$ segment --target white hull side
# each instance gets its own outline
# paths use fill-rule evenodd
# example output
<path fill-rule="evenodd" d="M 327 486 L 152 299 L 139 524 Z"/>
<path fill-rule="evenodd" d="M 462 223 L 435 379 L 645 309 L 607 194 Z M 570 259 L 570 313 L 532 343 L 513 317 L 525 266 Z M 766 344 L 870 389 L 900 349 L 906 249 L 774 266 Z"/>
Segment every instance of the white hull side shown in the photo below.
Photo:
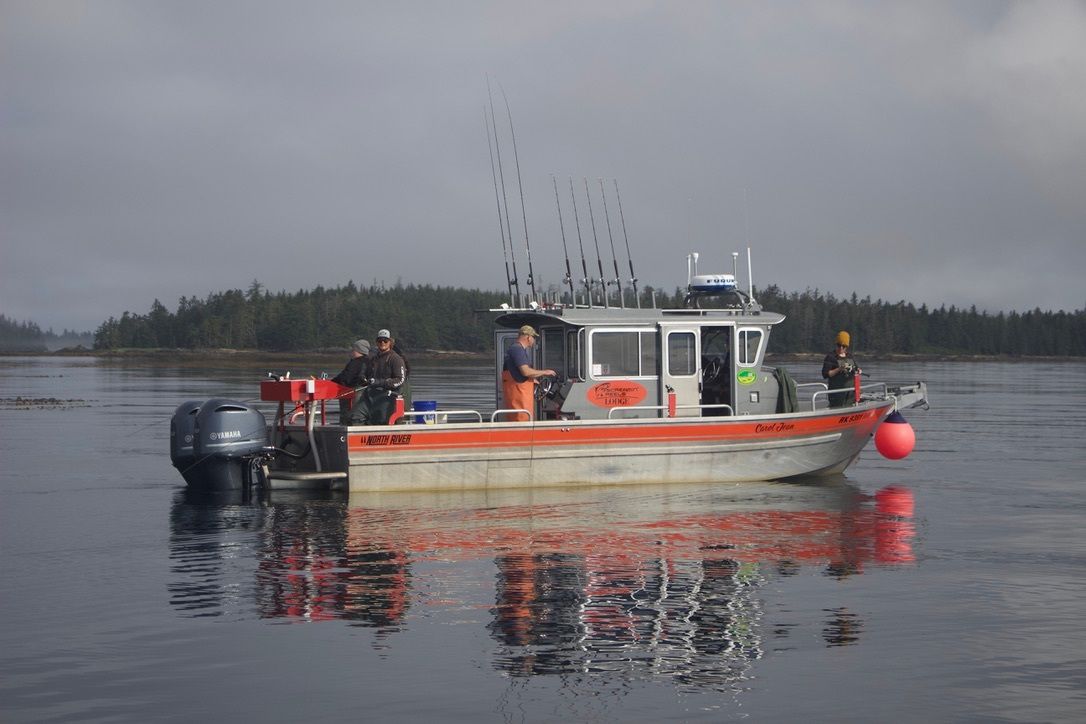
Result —
<path fill-rule="evenodd" d="M 385 428 L 318 428 L 316 436 L 324 470 L 347 471 L 347 480 L 330 481 L 331 487 L 356 492 L 391 491 L 429 491 L 695 482 L 731 482 L 780 479 L 794 476 L 839 473 L 852 463 L 869 440 L 876 425 L 890 411 L 887 403 L 875 403 L 833 412 L 697 420 L 565 423 L 554 422 L 420 426 L 414 425 Z M 391 435 L 411 435 L 412 444 L 423 444 L 441 434 L 460 441 L 437 449 L 385 446 L 368 449 L 364 442 Z M 733 433 L 731 428 L 748 431 L 760 423 L 774 425 L 790 420 L 810 428 L 799 434 L 756 435 Z M 642 427 L 661 434 L 656 438 L 611 440 L 608 435 Z M 597 438 L 579 443 L 563 443 L 562 433 L 574 434 L 574 427 Z M 722 432 L 714 439 L 685 439 L 714 424 Z M 272 480 L 272 487 L 289 487 L 290 481 Z M 518 443 L 502 444 L 505 436 L 513 436 Z M 862 420 L 844 423 L 849 416 L 863 416 Z"/>

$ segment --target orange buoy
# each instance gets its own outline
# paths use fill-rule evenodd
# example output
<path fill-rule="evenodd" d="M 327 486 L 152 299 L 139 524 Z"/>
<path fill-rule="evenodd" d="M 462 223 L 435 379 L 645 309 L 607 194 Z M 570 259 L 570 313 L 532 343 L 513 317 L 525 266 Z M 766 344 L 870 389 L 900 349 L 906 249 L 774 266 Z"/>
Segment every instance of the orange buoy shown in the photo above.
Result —
<path fill-rule="evenodd" d="M 911 453 L 915 445 L 915 433 L 912 427 L 899 412 L 893 411 L 879 426 L 875 435 L 875 444 L 879 453 L 888 459 L 896 460 L 904 458 Z"/>

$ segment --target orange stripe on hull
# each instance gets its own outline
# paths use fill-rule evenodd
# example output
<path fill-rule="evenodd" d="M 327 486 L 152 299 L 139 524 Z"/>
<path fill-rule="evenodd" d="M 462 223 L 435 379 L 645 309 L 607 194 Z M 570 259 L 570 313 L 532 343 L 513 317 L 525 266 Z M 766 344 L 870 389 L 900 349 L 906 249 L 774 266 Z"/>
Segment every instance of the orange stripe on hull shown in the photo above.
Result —
<path fill-rule="evenodd" d="M 700 420 L 695 423 L 594 425 L 494 426 L 478 430 L 445 430 L 432 426 L 424 428 L 395 426 L 364 434 L 349 434 L 347 451 L 354 453 L 365 451 L 369 453 L 466 449 L 500 449 L 580 445 L 585 446 L 645 442 L 671 443 L 719 441 L 778 441 L 874 426 L 889 406 L 883 406 L 859 412 L 819 416 L 813 418 L 768 419 L 711 423 Z"/>

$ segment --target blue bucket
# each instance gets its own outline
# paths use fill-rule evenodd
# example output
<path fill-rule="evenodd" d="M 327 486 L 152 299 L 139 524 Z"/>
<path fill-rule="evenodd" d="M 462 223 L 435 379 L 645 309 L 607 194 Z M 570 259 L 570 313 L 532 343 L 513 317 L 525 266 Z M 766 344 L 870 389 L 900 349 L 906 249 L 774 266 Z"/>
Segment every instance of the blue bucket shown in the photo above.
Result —
<path fill-rule="evenodd" d="M 412 402 L 412 409 L 417 412 L 435 412 L 438 408 L 438 402 L 430 400 L 418 400 Z M 416 423 L 427 424 L 436 424 L 436 415 L 432 414 L 426 415 L 417 415 L 413 416 Z"/>

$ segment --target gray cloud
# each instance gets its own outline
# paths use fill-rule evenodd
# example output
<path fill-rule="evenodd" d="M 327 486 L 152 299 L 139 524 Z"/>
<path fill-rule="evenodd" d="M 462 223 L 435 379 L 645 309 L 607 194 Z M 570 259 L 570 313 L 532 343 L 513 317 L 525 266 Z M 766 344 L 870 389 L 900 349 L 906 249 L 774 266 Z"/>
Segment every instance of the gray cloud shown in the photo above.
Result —
<path fill-rule="evenodd" d="M 987 309 L 1072 309 L 1086 307 L 1080 276 L 1086 265 L 1086 215 L 1080 198 L 1086 175 L 1086 8 L 1080 3 L 1009 4 L 721 3 L 277 3 L 5 2 L 0 5 L 0 313 L 48 326 L 87 329 L 124 311 L 146 312 L 155 297 L 173 309 L 178 297 L 247 286 L 255 277 L 272 290 L 396 280 L 503 288 L 503 269 L 483 121 L 487 72 L 508 94 L 516 130 L 536 278 L 556 284 L 564 269 L 550 173 L 562 182 L 567 239 L 576 250 L 566 178 L 618 178 L 635 265 L 642 282 L 671 287 L 685 283 L 685 253 L 700 249 L 705 269 L 730 269 L 730 251 L 752 246 L 757 284 Z M 509 186 L 522 279 L 526 275 L 518 196 Z M 513 173 L 500 91 L 497 99 L 507 173 Z M 598 198 L 593 199 L 607 263 L 611 252 Z M 582 231 L 591 239 L 582 202 Z"/>

